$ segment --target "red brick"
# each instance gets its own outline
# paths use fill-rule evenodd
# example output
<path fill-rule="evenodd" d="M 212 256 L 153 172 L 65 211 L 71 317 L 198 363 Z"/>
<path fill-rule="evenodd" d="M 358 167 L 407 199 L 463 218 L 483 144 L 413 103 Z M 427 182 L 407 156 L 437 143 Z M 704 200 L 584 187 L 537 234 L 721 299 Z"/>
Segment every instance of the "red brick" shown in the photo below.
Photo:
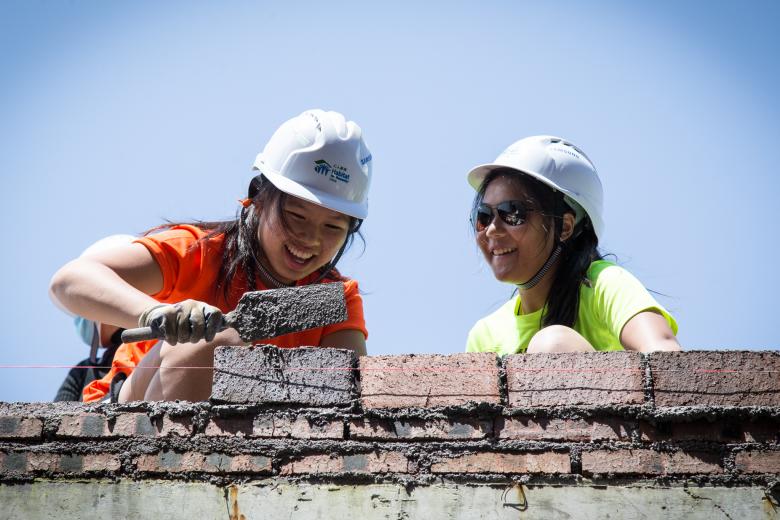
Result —
<path fill-rule="evenodd" d="M 253 416 L 247 416 L 245 417 L 215 417 L 210 420 L 206 427 L 205 432 L 206 436 L 237 436 L 241 437 L 250 436 L 252 433 Z"/>
<path fill-rule="evenodd" d="M 723 469 L 721 465 L 720 456 L 716 454 L 678 451 L 671 453 L 663 453 L 662 459 L 664 462 L 665 472 L 668 474 L 701 474 L 722 473 Z"/>
<path fill-rule="evenodd" d="M 139 456 L 136 462 L 136 466 L 139 471 L 154 473 L 182 473 L 186 472 L 205 473 L 271 473 L 271 458 L 261 455 L 244 454 L 235 456 L 218 453 L 205 453 L 191 452 L 179 453 L 171 451 L 164 451 L 156 454 L 147 454 Z"/>
<path fill-rule="evenodd" d="M 57 472 L 59 468 L 60 456 L 59 454 L 51 453 L 29 452 L 27 455 L 27 471 L 32 472 L 38 471 L 53 472 Z"/>
<path fill-rule="evenodd" d="M 679 441 L 705 441 L 725 443 L 742 442 L 777 442 L 780 437 L 780 425 L 771 421 L 753 421 L 749 422 L 721 421 L 712 422 L 705 419 L 680 423 L 666 423 L 660 426 L 655 426 L 649 423 L 642 423 L 640 427 L 642 441 L 650 442 L 670 440 Z"/>
<path fill-rule="evenodd" d="M 63 437 L 81 437 L 94 438 L 104 436 L 107 432 L 107 421 L 105 416 L 93 413 L 83 413 L 76 415 L 66 415 L 62 417 L 57 431 L 57 435 Z"/>
<path fill-rule="evenodd" d="M 780 451 L 744 451 L 736 454 L 735 459 L 735 466 L 737 470 L 743 473 L 753 473 L 780 474 Z"/>
<path fill-rule="evenodd" d="M 135 437 L 154 436 L 157 432 L 148 415 L 144 413 L 125 412 L 117 415 L 111 421 L 101 414 L 91 413 L 84 413 L 76 415 L 66 415 L 61 418 L 57 434 L 61 437 L 83 437 L 88 438 L 111 437 Z"/>
<path fill-rule="evenodd" d="M 41 420 L 33 417 L 13 416 L 0 416 L 0 439 L 29 438 L 39 438 L 42 434 L 43 424 Z"/>
<path fill-rule="evenodd" d="M 234 473 L 270 473 L 272 470 L 270 458 L 264 456 L 245 454 L 232 457 L 229 468 L 229 472 Z"/>
<path fill-rule="evenodd" d="M 361 399 L 364 408 L 391 408 L 455 406 L 473 402 L 499 403 L 499 372 L 494 353 L 462 353 L 450 355 L 414 355 L 360 357 Z"/>
<path fill-rule="evenodd" d="M 0 452 L 0 474 L 5 475 L 24 474 L 27 470 L 27 452 Z"/>
<path fill-rule="evenodd" d="M 180 453 L 169 451 L 165 451 L 154 454 L 146 454 L 140 455 L 136 461 L 136 469 L 143 472 L 158 473 L 175 473 L 188 471 L 197 472 L 202 468 L 205 457 L 203 454 L 190 452 L 186 453 Z"/>
<path fill-rule="evenodd" d="M 394 452 L 376 453 L 332 456 L 328 455 L 310 455 L 286 464 L 281 468 L 281 475 L 334 473 L 408 473 L 408 460 L 404 455 Z"/>
<path fill-rule="evenodd" d="M 457 420 L 392 419 L 364 418 L 353 420 L 350 425 L 350 438 L 357 439 L 400 440 L 429 440 L 433 439 L 450 440 L 463 440 L 482 439 L 491 434 L 493 425 L 488 421 L 481 421 L 469 418 Z"/>
<path fill-rule="evenodd" d="M 708 453 L 686 452 L 681 451 L 669 453 L 645 449 L 620 449 L 621 450 L 586 451 L 582 453 L 582 469 L 584 474 L 626 474 L 651 475 L 704 474 L 723 473 L 718 455 Z"/>
<path fill-rule="evenodd" d="M 510 474 L 518 473 L 522 474 L 531 473 L 571 473 L 570 458 L 569 453 L 543 452 L 541 453 L 477 453 L 464 455 L 454 458 L 442 460 L 431 465 L 432 473 L 487 473 Z"/>
<path fill-rule="evenodd" d="M 165 414 L 159 423 L 158 436 L 170 436 L 174 435 L 186 437 L 191 435 L 193 430 L 192 419 L 190 416 L 172 416 Z"/>
<path fill-rule="evenodd" d="M 233 456 L 217 453 L 208 453 L 203 460 L 203 465 L 201 471 L 208 473 L 267 473 L 271 471 L 271 459 L 265 456 L 259 455 L 244 454 Z"/>
<path fill-rule="evenodd" d="M 104 435 L 108 436 L 131 437 L 153 436 L 157 433 L 151 422 L 149 416 L 143 413 L 123 413 L 115 417 L 114 421 L 109 421 Z"/>
<path fill-rule="evenodd" d="M 554 418 L 544 419 L 534 419 L 526 417 L 497 418 L 496 430 L 500 439 L 510 439 L 552 441 L 557 440 L 575 442 L 606 440 L 630 440 L 632 431 L 637 429 L 636 422 L 616 419 L 603 420 L 567 419 Z"/>
<path fill-rule="evenodd" d="M 113 454 L 99 453 L 97 454 L 85 454 L 83 460 L 83 470 L 87 472 L 113 471 L 117 471 L 121 468 L 121 463 L 118 455 Z"/>
<path fill-rule="evenodd" d="M 615 419 L 607 419 L 603 420 L 593 420 L 589 421 L 592 426 L 590 441 L 609 440 L 617 440 L 626 441 L 631 439 L 632 433 L 638 431 L 638 425 L 636 421 Z"/>
<path fill-rule="evenodd" d="M 664 441 L 673 439 L 680 440 L 691 440 L 692 437 L 702 440 L 721 440 L 720 433 L 715 431 L 715 426 L 711 424 L 705 426 L 698 422 L 686 426 L 681 428 L 678 424 L 666 423 L 659 425 L 655 425 L 651 423 L 643 422 L 640 425 L 641 441 L 646 442 Z M 676 437 L 675 433 L 680 436 Z"/>
<path fill-rule="evenodd" d="M 344 439 L 344 423 L 340 420 L 317 418 L 309 419 L 305 417 L 297 417 L 293 419 L 289 417 L 269 415 L 259 415 L 254 422 L 252 435 L 256 437 L 276 437 L 306 439 Z"/>
<path fill-rule="evenodd" d="M 643 373 L 640 363 L 641 357 L 640 353 L 624 352 L 595 352 L 587 353 L 528 354 L 506 356 L 505 360 L 508 388 L 508 404 L 512 407 L 589 406 L 638 405 L 644 404 Z"/>
<path fill-rule="evenodd" d="M 106 453 L 88 454 L 68 454 L 37 452 L 28 452 L 27 457 L 27 472 L 70 473 L 74 474 L 103 472 L 108 471 L 113 472 L 118 471 L 121 465 L 118 455 Z"/>
<path fill-rule="evenodd" d="M 780 406 L 780 352 L 710 351 L 694 351 L 692 352 L 658 352 L 650 354 L 649 361 L 653 382 L 655 405 L 659 407 L 694 406 Z"/>

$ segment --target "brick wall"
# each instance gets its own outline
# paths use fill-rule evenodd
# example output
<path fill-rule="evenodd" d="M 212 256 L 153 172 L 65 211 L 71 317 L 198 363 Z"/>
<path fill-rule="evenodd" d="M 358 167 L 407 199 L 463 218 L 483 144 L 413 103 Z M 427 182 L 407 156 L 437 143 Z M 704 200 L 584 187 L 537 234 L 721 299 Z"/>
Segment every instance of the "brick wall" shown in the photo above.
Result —
<path fill-rule="evenodd" d="M 441 477 L 464 482 L 497 482 L 520 479 L 526 483 L 575 485 L 579 482 L 685 481 L 740 486 L 768 486 L 780 476 L 780 352 L 599 353 L 510 356 L 502 360 L 490 354 L 380 356 L 355 359 L 350 352 L 327 349 L 280 350 L 267 348 L 224 347 L 217 350 L 213 400 L 202 403 L 136 403 L 113 405 L 0 403 L 0 484 L 50 479 L 164 479 L 231 483 L 271 477 L 290 480 L 430 483 Z"/>

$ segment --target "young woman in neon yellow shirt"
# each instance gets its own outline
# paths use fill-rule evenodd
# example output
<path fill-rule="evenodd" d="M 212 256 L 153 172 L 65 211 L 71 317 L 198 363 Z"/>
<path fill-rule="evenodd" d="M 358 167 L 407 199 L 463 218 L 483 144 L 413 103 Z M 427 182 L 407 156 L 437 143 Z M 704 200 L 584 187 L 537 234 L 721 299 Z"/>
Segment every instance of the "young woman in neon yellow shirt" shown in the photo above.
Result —
<path fill-rule="evenodd" d="M 497 280 L 517 286 L 518 294 L 495 312 L 477 322 L 469 334 L 466 350 L 471 352 L 490 351 L 501 354 L 548 352 L 585 352 L 597 350 L 672 351 L 681 349 L 676 337 L 677 325 L 674 319 L 627 270 L 602 259 L 597 247 L 604 228 L 602 217 L 602 187 L 595 167 L 583 151 L 564 139 L 550 136 L 533 136 L 514 142 L 492 163 L 479 166 L 469 171 L 468 182 L 477 191 L 471 215 L 478 245 Z"/>

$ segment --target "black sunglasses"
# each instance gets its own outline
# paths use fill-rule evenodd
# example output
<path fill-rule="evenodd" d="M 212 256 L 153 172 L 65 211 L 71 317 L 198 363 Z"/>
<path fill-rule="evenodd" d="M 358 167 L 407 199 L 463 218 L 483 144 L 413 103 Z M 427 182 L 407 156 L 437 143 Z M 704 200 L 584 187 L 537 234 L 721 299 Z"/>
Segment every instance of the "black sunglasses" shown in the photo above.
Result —
<path fill-rule="evenodd" d="M 506 224 L 512 226 L 517 226 L 524 223 L 530 210 L 522 201 L 516 200 L 508 200 L 493 206 L 483 203 L 478 205 L 471 217 L 471 222 L 477 232 L 480 232 L 487 228 L 493 221 L 495 213 Z"/>

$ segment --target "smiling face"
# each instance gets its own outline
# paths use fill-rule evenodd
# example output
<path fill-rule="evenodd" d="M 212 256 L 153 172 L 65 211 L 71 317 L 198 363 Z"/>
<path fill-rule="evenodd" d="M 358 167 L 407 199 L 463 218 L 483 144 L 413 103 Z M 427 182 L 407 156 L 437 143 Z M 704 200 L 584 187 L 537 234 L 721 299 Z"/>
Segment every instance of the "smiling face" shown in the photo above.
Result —
<path fill-rule="evenodd" d="M 292 196 L 287 196 L 282 203 L 281 211 L 286 221 L 288 230 L 282 225 L 275 211 L 266 211 L 258 228 L 258 238 L 271 272 L 278 281 L 288 283 L 302 279 L 324 266 L 334 257 L 346 239 L 351 219 L 345 215 Z"/>
<path fill-rule="evenodd" d="M 497 279 L 503 282 L 516 284 L 525 283 L 534 276 L 551 254 L 555 242 L 553 231 L 543 215 L 538 211 L 529 211 L 525 222 L 514 226 L 508 224 L 498 217 L 494 209 L 494 217 L 491 223 L 476 234 L 477 243 Z M 534 208 L 519 175 L 498 176 L 490 182 L 485 190 L 482 202 L 492 207 L 506 201 L 516 200 L 527 202 L 529 208 Z"/>

